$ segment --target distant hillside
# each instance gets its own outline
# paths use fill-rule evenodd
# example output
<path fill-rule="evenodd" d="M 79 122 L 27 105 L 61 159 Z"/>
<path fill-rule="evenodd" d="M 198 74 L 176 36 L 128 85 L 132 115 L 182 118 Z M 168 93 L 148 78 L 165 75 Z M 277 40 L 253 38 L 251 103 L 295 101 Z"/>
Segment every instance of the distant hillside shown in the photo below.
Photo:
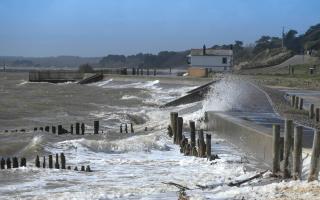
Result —
<path fill-rule="evenodd" d="M 5 64 L 10 67 L 53 67 L 53 66 L 61 68 L 77 67 L 82 64 L 88 63 L 93 65 L 97 65 L 101 59 L 101 57 L 87 57 L 69 56 L 47 57 L 26 57 L 4 56 L 0 56 L 0 66 L 4 65 Z"/>

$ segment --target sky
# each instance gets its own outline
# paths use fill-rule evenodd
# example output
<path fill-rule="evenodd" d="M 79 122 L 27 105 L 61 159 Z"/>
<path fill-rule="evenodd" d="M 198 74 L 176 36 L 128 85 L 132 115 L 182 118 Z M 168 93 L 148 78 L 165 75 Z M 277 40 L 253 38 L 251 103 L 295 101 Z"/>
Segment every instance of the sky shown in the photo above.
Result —
<path fill-rule="evenodd" d="M 104 56 L 110 54 L 121 54 L 128 55 L 140 53 L 157 53 L 164 50 L 180 51 L 192 48 L 201 48 L 204 43 L 208 47 L 216 44 L 229 44 L 238 39 L 246 44 L 254 43 L 261 35 L 281 36 L 282 26 L 285 30 L 294 29 L 300 34 L 304 33 L 310 26 L 320 23 L 320 0 L 0 0 L 0 56 L 31 56 L 36 57 L 65 55 L 84 56 Z"/>

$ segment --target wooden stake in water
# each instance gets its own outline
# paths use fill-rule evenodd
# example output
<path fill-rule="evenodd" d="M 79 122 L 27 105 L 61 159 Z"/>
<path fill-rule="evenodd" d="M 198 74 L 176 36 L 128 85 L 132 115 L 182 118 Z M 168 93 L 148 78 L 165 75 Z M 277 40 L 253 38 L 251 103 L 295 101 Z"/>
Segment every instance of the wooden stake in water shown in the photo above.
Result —
<path fill-rule="evenodd" d="M 206 150 L 207 160 L 211 161 L 211 135 L 210 134 L 206 134 Z"/>
<path fill-rule="evenodd" d="M 285 124 L 284 141 L 284 178 L 290 178 L 291 176 L 289 162 L 290 164 L 290 159 L 292 156 L 291 152 L 292 154 L 293 132 L 293 121 L 291 120 L 285 120 Z"/>
<path fill-rule="evenodd" d="M 300 179 L 301 178 L 302 162 L 302 143 L 303 127 L 301 126 L 296 126 L 294 130 L 294 138 L 293 155 L 293 179 L 296 180 Z"/>
<path fill-rule="evenodd" d="M 46 168 L 46 160 L 44 155 L 43 158 L 43 168 Z"/>
<path fill-rule="evenodd" d="M 314 136 L 312 152 L 311 159 L 310 170 L 308 180 L 308 182 L 310 182 L 318 179 L 319 169 L 319 165 L 320 147 L 320 131 L 318 130 L 314 130 Z"/>
<path fill-rule="evenodd" d="M 315 114 L 314 105 L 315 104 L 310 104 L 309 111 L 309 117 L 310 119 L 314 119 Z"/>
<path fill-rule="evenodd" d="M 59 161 L 58 154 L 56 154 L 55 165 L 55 169 L 59 169 L 60 168 Z"/>
<path fill-rule="evenodd" d="M 183 125 L 183 119 L 182 117 L 178 117 L 177 122 L 177 139 L 176 144 L 180 144 L 180 143 L 182 139 Z"/>
<path fill-rule="evenodd" d="M 99 132 L 99 121 L 94 121 L 94 134 L 98 134 Z"/>
<path fill-rule="evenodd" d="M 177 125 L 178 113 L 176 112 L 171 112 L 170 115 L 171 126 L 173 134 L 173 138 L 175 144 L 176 141 L 177 133 Z"/>
<path fill-rule="evenodd" d="M 277 175 L 277 174 L 280 170 L 280 150 L 279 146 L 280 140 L 280 125 L 275 125 L 274 123 L 273 128 L 273 166 L 272 171 L 273 175 Z"/>
<path fill-rule="evenodd" d="M 6 163 L 4 158 L 2 158 L 0 162 L 0 167 L 1 169 L 5 169 L 5 165 Z"/>
<path fill-rule="evenodd" d="M 35 166 L 38 168 L 40 168 L 40 160 L 38 154 L 35 161 Z"/>
<path fill-rule="evenodd" d="M 191 145 L 192 148 L 195 147 L 196 143 L 195 145 L 195 122 L 191 120 L 189 122 L 190 129 L 190 133 Z"/>
<path fill-rule="evenodd" d="M 128 131 L 127 122 L 125 125 L 125 132 L 128 133 Z"/>
<path fill-rule="evenodd" d="M 300 98 L 299 103 L 299 110 L 303 110 L 303 102 L 304 102 L 303 98 Z"/>
<path fill-rule="evenodd" d="M 76 134 L 79 135 L 80 133 L 80 123 L 77 122 L 76 125 L 75 130 L 76 128 Z"/>
<path fill-rule="evenodd" d="M 61 164 L 61 169 L 66 169 L 66 162 L 65 158 L 64 153 L 62 153 L 60 154 Z"/>
<path fill-rule="evenodd" d="M 298 109 L 299 107 L 299 97 L 297 95 L 295 98 L 295 109 Z"/>
<path fill-rule="evenodd" d="M 134 133 L 133 124 L 134 123 L 130 123 L 131 134 L 132 133 Z"/>
<path fill-rule="evenodd" d="M 17 157 L 13 157 L 12 162 L 13 162 L 12 167 L 14 168 L 18 168 L 19 167 L 18 158 Z"/>
<path fill-rule="evenodd" d="M 49 155 L 49 168 L 52 169 L 53 167 L 53 159 L 52 155 Z"/>
<path fill-rule="evenodd" d="M 206 145 L 204 141 L 204 136 L 203 129 L 200 129 L 198 133 L 199 142 L 198 147 L 198 151 L 199 157 L 205 157 L 206 149 Z"/>
<path fill-rule="evenodd" d="M 315 121 L 318 122 L 319 122 L 320 118 L 320 109 L 318 108 L 316 108 L 315 115 Z"/>
<path fill-rule="evenodd" d="M 85 127 L 84 123 L 81 123 L 81 134 L 84 135 L 85 131 Z"/>
<path fill-rule="evenodd" d="M 120 133 L 124 132 L 122 130 L 122 124 L 120 124 Z"/>
<path fill-rule="evenodd" d="M 11 169 L 11 159 L 9 158 L 8 157 L 6 161 L 7 169 Z"/>

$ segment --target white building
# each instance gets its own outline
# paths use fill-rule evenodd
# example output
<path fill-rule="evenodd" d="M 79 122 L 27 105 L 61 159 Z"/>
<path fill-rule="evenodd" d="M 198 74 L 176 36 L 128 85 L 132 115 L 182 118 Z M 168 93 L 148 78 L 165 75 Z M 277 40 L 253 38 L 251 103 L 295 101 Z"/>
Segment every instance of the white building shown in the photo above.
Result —
<path fill-rule="evenodd" d="M 225 71 L 229 71 L 232 69 L 233 63 L 233 51 L 230 49 L 207 49 L 204 45 L 203 49 L 191 49 L 191 53 L 188 57 L 188 61 L 191 67 L 194 68 L 207 68 L 211 71 L 221 71 L 219 72 Z"/>

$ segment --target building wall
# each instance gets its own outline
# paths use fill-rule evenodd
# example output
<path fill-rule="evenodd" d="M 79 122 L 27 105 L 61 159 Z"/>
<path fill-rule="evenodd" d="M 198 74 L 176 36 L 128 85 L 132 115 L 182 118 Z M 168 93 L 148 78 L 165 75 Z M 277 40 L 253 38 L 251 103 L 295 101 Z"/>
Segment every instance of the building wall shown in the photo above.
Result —
<path fill-rule="evenodd" d="M 230 56 L 191 56 L 191 63 L 190 63 L 192 67 L 198 67 L 198 66 L 210 68 L 216 68 L 216 66 L 219 71 L 224 71 L 224 69 L 229 70 L 232 65 L 232 57 Z M 224 65 L 223 61 L 222 63 L 223 57 L 227 58 L 227 62 Z"/>

